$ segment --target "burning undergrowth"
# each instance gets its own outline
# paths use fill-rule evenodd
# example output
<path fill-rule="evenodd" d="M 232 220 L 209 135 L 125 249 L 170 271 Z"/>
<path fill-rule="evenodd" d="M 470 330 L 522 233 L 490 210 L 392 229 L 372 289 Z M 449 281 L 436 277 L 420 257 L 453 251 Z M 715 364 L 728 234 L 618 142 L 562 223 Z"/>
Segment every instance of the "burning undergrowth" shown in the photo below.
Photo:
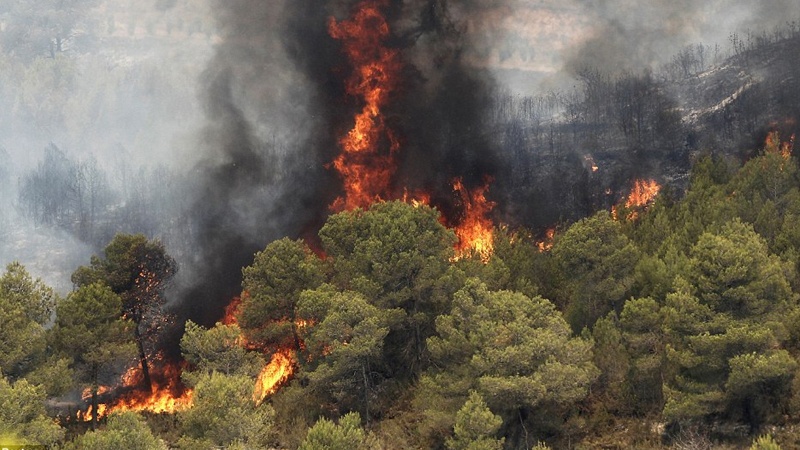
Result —
<path fill-rule="evenodd" d="M 149 386 L 145 381 L 141 366 L 137 364 L 128 368 L 120 378 L 117 385 L 101 385 L 97 387 L 96 405 L 92 401 L 93 393 L 92 388 L 85 388 L 80 398 L 88 405 L 84 410 L 78 411 L 76 416 L 77 420 L 86 422 L 105 417 L 112 412 L 131 411 L 140 411 L 158 414 L 163 413 L 173 413 L 192 407 L 192 390 L 184 385 L 181 380 L 181 372 L 187 368 L 186 362 L 173 363 L 162 354 L 158 354 L 150 359 Z"/>

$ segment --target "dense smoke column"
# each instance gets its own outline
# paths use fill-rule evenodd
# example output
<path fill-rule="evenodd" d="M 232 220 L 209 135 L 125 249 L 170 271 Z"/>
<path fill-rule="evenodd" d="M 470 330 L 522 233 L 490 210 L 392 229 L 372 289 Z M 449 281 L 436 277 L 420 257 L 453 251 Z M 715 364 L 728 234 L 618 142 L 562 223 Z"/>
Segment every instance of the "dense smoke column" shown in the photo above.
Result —
<path fill-rule="evenodd" d="M 284 236 L 299 237 L 309 224 L 321 223 L 326 203 L 325 188 L 330 181 L 323 164 L 329 157 L 319 150 L 334 147 L 325 143 L 325 118 L 330 114 L 316 97 L 315 81 L 307 82 L 305 74 L 321 73 L 309 50 L 314 46 L 309 42 L 306 49 L 299 47 L 295 36 L 311 37 L 315 28 L 325 30 L 323 18 L 310 15 L 312 2 L 293 1 L 219 0 L 214 5 L 220 39 L 215 54 L 201 78 L 201 96 L 204 100 L 207 123 L 198 149 L 205 157 L 195 169 L 195 198 L 188 213 L 194 251 L 191 259 L 182 269 L 184 276 L 178 288 L 178 303 L 175 308 L 181 324 L 186 318 L 210 327 L 222 317 L 224 308 L 241 290 L 241 269 L 252 262 L 254 254 L 271 241 Z M 304 61 L 290 55 L 307 55 Z"/>
<path fill-rule="evenodd" d="M 408 45 L 406 56 L 412 63 L 407 70 L 406 83 L 408 91 L 398 100 L 396 115 L 403 118 L 401 128 L 406 141 L 401 156 L 401 178 L 406 178 L 410 188 L 417 188 L 431 192 L 433 202 L 450 220 L 457 221 L 459 217 L 451 217 L 459 199 L 453 195 L 452 180 L 457 177 L 462 179 L 467 189 L 472 190 L 490 181 L 489 198 L 496 198 L 503 185 L 499 171 L 502 161 L 487 129 L 488 115 L 494 83 L 488 75 L 468 66 L 462 58 L 470 43 L 461 23 L 452 15 L 446 1 L 416 1 L 415 20 L 412 27 L 399 29 L 400 39 Z M 462 2 L 460 13 L 465 17 L 476 12 L 470 8 L 470 2 Z"/>
<path fill-rule="evenodd" d="M 341 186 L 329 167 L 338 152 L 338 138 L 352 126 L 353 113 L 363 106 L 345 93 L 344 82 L 349 72 L 340 44 L 327 33 L 329 18 L 348 18 L 358 1 L 294 0 L 290 1 L 220 0 L 215 3 L 220 38 L 215 55 L 201 79 L 208 123 L 202 139 L 203 162 L 196 168 L 196 197 L 189 214 L 195 250 L 191 263 L 183 267 L 184 280 L 176 315 L 209 326 L 221 317 L 225 305 L 241 291 L 241 271 L 267 243 L 282 236 L 313 237 L 330 212 L 329 207 Z M 466 41 L 442 0 L 393 1 L 387 1 L 385 13 L 393 32 L 389 44 L 399 50 L 407 63 L 400 86 L 387 116 L 402 138 L 396 193 L 399 198 L 404 188 L 429 191 L 436 206 L 445 211 L 457 208 L 458 197 L 452 192 L 452 180 L 460 176 L 468 189 L 485 184 L 487 177 L 495 177 L 499 161 L 483 128 L 485 108 L 489 105 L 490 79 L 476 76 L 459 58 Z"/>
<path fill-rule="evenodd" d="M 398 87 L 387 105 L 385 119 L 390 129 L 395 130 L 401 143 L 397 156 L 398 164 L 393 196 L 400 199 L 406 189 L 410 192 L 424 192 L 430 195 L 431 203 L 442 211 L 452 226 L 458 223 L 459 196 L 453 189 L 453 181 L 459 177 L 470 192 L 492 180 L 489 196 L 494 198 L 503 185 L 498 182 L 501 160 L 487 130 L 487 120 L 494 84 L 489 76 L 468 65 L 462 57 L 470 45 L 464 25 L 460 20 L 478 13 L 477 2 L 459 2 L 457 15 L 445 0 L 396 1 L 385 1 L 384 14 L 393 33 L 386 44 L 399 51 L 403 62 L 403 69 Z M 346 18 L 360 2 L 354 1 L 339 9 L 337 18 Z M 345 122 L 337 128 L 352 126 L 352 122 Z M 341 62 L 333 69 L 340 70 Z M 354 116 L 351 111 L 346 118 Z"/>

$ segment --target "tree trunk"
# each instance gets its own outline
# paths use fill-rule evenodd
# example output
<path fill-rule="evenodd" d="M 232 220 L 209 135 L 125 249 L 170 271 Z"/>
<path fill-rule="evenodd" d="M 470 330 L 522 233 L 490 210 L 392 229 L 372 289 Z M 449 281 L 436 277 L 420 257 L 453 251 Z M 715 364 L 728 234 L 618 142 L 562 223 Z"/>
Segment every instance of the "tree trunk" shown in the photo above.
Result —
<path fill-rule="evenodd" d="M 143 378 L 143 382 L 149 391 L 152 391 L 152 386 L 146 354 L 144 350 L 143 339 L 139 329 L 139 325 L 138 322 L 134 328 L 134 333 L 139 353 L 141 363 Z"/>
<path fill-rule="evenodd" d="M 290 317 L 294 342 L 295 350 L 299 353 L 301 349 L 301 345 L 299 337 L 298 332 L 296 321 L 296 313 L 294 308 L 292 308 L 291 317 Z"/>
<path fill-rule="evenodd" d="M 91 430 L 95 431 L 98 420 L 98 369 L 96 364 L 92 364 L 92 394 L 91 407 L 92 411 L 91 424 Z"/>
<path fill-rule="evenodd" d="M 365 414 L 364 418 L 366 425 L 369 425 L 369 390 L 367 372 L 366 368 L 366 364 L 362 362 L 361 366 L 362 370 L 362 374 L 364 385 L 364 402 Z"/>

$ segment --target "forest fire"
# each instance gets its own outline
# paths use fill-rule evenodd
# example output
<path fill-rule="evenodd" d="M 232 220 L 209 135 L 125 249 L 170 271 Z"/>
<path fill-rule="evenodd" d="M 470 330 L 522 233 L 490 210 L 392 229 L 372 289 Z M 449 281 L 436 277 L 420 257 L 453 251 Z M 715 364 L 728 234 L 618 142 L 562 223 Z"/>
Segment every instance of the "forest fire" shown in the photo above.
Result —
<path fill-rule="evenodd" d="M 536 242 L 536 246 L 540 252 L 545 252 L 550 250 L 553 246 L 555 234 L 555 228 L 550 228 L 545 231 L 544 239 Z"/>
<path fill-rule="evenodd" d="M 459 241 L 456 247 L 456 257 L 460 258 L 474 251 L 485 263 L 491 256 L 493 248 L 493 232 L 494 224 L 488 217 L 495 204 L 485 198 L 485 194 L 488 189 L 491 179 L 487 181 L 483 186 L 470 192 L 464 187 L 462 180 L 459 178 L 453 181 L 453 190 L 459 196 L 463 211 L 463 219 L 454 229 Z"/>
<path fill-rule="evenodd" d="M 238 320 L 236 316 L 238 309 L 242 302 L 242 297 L 234 297 L 224 309 L 224 315 L 220 322 L 224 325 L 234 325 L 238 324 Z M 243 293 L 242 296 L 247 295 L 247 293 Z"/>
<path fill-rule="evenodd" d="M 331 17 L 328 26 L 331 37 L 341 41 L 345 52 L 354 69 L 346 84 L 346 92 L 364 103 L 362 109 L 355 117 L 355 125 L 340 141 L 342 152 L 332 163 L 343 180 L 345 194 L 334 202 L 332 209 L 336 211 L 349 210 L 359 207 L 366 207 L 376 201 L 389 198 L 391 191 L 391 182 L 396 166 L 394 155 L 400 145 L 395 134 L 386 122 L 383 111 L 395 89 L 402 66 L 397 50 L 388 48 L 383 44 L 389 36 L 389 26 L 379 9 L 387 5 L 386 0 L 366 0 L 358 5 L 357 11 L 351 20 L 338 21 Z"/>
<path fill-rule="evenodd" d="M 637 180 L 634 181 L 633 187 L 625 202 L 624 207 L 628 212 L 626 216 L 627 220 L 635 220 L 638 216 L 637 208 L 642 208 L 653 202 L 662 187 L 654 180 Z M 612 216 L 617 220 L 617 207 L 612 207 Z"/>
<path fill-rule="evenodd" d="M 773 153 L 780 154 L 783 158 L 788 160 L 791 157 L 795 140 L 795 136 L 793 133 L 788 141 L 782 142 L 778 131 L 773 131 L 767 134 L 765 142 L 765 153 Z"/>
<path fill-rule="evenodd" d="M 159 355 L 151 360 L 151 375 L 152 387 L 144 387 L 141 366 L 137 364 L 129 369 L 122 375 L 120 386 L 115 388 L 104 386 L 98 387 L 98 397 L 104 398 L 108 395 L 114 395 L 113 399 L 98 404 L 98 418 L 104 417 L 110 413 L 124 411 L 144 411 L 154 413 L 172 413 L 191 408 L 193 391 L 182 384 L 180 376 L 183 369 L 182 365 L 166 362 L 163 356 Z M 85 411 L 78 413 L 78 419 L 87 422 L 92 420 L 92 406 Z M 87 388 L 83 392 L 82 397 L 84 401 L 91 401 L 91 389 Z"/>
<path fill-rule="evenodd" d="M 328 29 L 330 36 L 342 42 L 344 52 L 353 67 L 353 72 L 346 81 L 346 92 L 363 102 L 363 108 L 355 115 L 353 128 L 340 139 L 341 153 L 332 163 L 343 181 L 344 195 L 336 199 L 330 209 L 336 211 L 351 210 L 358 207 L 365 208 L 377 201 L 391 200 L 397 191 L 392 184 L 397 165 L 394 157 L 400 146 L 397 134 L 386 122 L 384 111 L 397 87 L 403 65 L 398 51 L 384 46 L 390 34 L 389 26 L 381 11 L 389 3 L 385 0 L 365 0 L 358 4 L 353 17 L 348 20 L 338 21 L 334 18 L 329 18 Z M 460 178 L 453 181 L 453 189 L 459 200 L 461 222 L 444 217 L 442 222 L 455 223 L 454 230 L 459 239 L 456 249 L 457 256 L 461 257 L 474 251 L 486 262 L 491 255 L 493 222 L 487 217 L 495 204 L 485 198 L 489 182 L 469 192 Z M 431 196 L 425 192 L 411 195 L 404 188 L 402 200 L 415 205 L 429 205 Z"/>
<path fill-rule="evenodd" d="M 397 157 L 401 147 L 400 133 L 387 114 L 392 99 L 398 96 L 404 64 L 399 50 L 388 45 L 392 37 L 389 23 L 383 14 L 389 4 L 389 0 L 362 0 L 356 6 L 350 18 L 339 20 L 330 16 L 327 25 L 328 36 L 340 42 L 349 73 L 342 78 L 346 94 L 356 106 L 349 129 L 337 140 L 340 152 L 327 167 L 336 171 L 343 183 L 342 193 L 329 207 L 337 212 L 369 207 L 376 202 L 398 199 L 414 205 L 438 206 L 444 215 L 442 222 L 453 229 L 458 239 L 455 249 L 457 259 L 475 255 L 486 263 L 492 255 L 494 224 L 489 215 L 496 204 L 485 197 L 492 179 L 486 178 L 482 186 L 472 187 L 458 177 L 451 180 L 451 186 L 439 186 L 440 190 L 449 189 L 451 203 L 447 208 L 436 204 L 433 188 L 428 192 L 405 188 L 397 176 L 398 163 Z M 145 387 L 140 367 L 133 367 L 124 374 L 119 387 L 107 389 L 97 407 L 99 416 L 122 410 L 148 411 L 156 413 L 180 411 L 192 405 L 192 392 L 180 383 L 181 367 L 152 360 L 151 386 Z M 237 344 L 247 349 L 273 355 L 257 377 L 253 393 L 253 401 L 260 404 L 291 378 L 297 368 L 296 343 L 273 343 L 269 348 L 249 342 L 243 336 Z M 238 325 L 237 312 L 247 293 L 229 302 L 220 321 L 224 325 Z M 91 420 L 91 409 L 81 415 L 81 420 Z M 298 328 L 306 324 L 296 322 Z"/>
<path fill-rule="evenodd" d="M 273 354 L 270 360 L 260 372 L 256 380 L 252 398 L 257 405 L 262 403 L 268 396 L 276 392 L 278 388 L 288 381 L 294 373 L 297 365 L 293 350 L 287 345 L 278 348 Z M 225 325 L 238 325 L 237 315 L 243 298 L 249 294 L 243 291 L 242 297 L 236 297 L 226 306 L 224 316 L 220 322 Z M 265 350 L 247 342 L 242 335 L 237 343 L 248 350 L 261 351 Z M 298 320 L 294 323 L 297 328 L 302 328 L 308 325 L 308 321 Z"/>
<path fill-rule="evenodd" d="M 635 180 L 633 189 L 626 200 L 625 206 L 629 208 L 634 207 L 639 207 L 644 206 L 653 201 L 659 192 L 661 187 L 655 180 Z"/>

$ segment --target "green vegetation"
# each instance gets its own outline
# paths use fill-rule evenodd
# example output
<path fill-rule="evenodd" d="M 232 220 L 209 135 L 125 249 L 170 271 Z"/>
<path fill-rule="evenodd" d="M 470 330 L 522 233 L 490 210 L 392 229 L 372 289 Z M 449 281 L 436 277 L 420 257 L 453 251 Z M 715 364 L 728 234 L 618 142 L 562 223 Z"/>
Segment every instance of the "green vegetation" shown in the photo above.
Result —
<path fill-rule="evenodd" d="M 394 201 L 331 216 L 320 232 L 322 259 L 303 242 L 283 238 L 267 245 L 244 270 L 243 299 L 234 322 L 207 328 L 188 321 L 179 347 L 190 367 L 182 379 L 193 391 L 193 404 L 166 426 L 155 417 L 127 413 L 99 421 L 97 431 L 85 432 L 68 422 L 63 429 L 47 419 L 46 399 L 83 388 L 97 402 L 99 385 L 136 360 L 136 326 L 146 329 L 143 317 L 163 318 L 161 293 L 175 267 L 161 245 L 142 236 L 119 235 L 90 264 L 75 271 L 76 290 L 62 300 L 18 264 L 10 264 L 0 279 L 0 314 L 14 328 L 2 327 L 0 398 L 7 413 L 0 415 L 0 434 L 24 442 L 62 443 L 69 448 L 104 448 L 135 437 L 148 447 L 345 449 L 349 448 L 526 449 L 564 446 L 662 448 L 715 443 L 732 448 L 790 448 L 800 443 L 792 431 L 800 403 L 800 309 L 798 305 L 800 246 L 795 225 L 800 214 L 800 180 L 796 160 L 770 148 L 738 169 L 710 156 L 697 161 L 688 190 L 680 200 L 664 194 L 634 216 L 597 213 L 557 232 L 552 250 L 540 251 L 525 231 L 497 230 L 495 255 L 485 264 L 476 259 L 453 260 L 453 234 L 442 226 L 434 209 Z M 254 400 L 255 379 L 275 350 L 292 353 L 293 375 L 263 403 Z"/>
<path fill-rule="evenodd" d="M 138 450 L 166 450 L 167 446 L 162 440 L 155 436 L 142 417 L 132 412 L 126 412 L 110 415 L 106 428 L 102 430 L 87 432 L 65 446 L 67 450 L 102 450 L 114 448 L 122 448 Z"/>
<path fill-rule="evenodd" d="M 229 375 L 219 372 L 214 372 L 208 375 L 202 375 L 195 385 L 194 404 L 191 409 L 178 414 L 178 419 L 182 436 L 178 442 L 179 447 L 187 449 L 214 448 L 228 448 L 238 446 L 242 448 L 268 448 L 271 438 L 274 409 L 268 404 L 256 405 L 252 399 L 253 381 L 250 377 L 241 375 Z"/>

